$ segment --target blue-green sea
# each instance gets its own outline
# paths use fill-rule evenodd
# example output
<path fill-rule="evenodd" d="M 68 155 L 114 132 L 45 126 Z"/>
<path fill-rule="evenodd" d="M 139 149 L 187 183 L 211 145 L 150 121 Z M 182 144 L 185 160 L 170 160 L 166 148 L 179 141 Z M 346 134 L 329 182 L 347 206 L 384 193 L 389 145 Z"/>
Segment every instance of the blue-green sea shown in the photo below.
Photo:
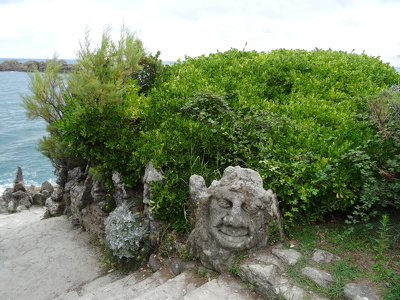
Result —
<path fill-rule="evenodd" d="M 23 172 L 24 180 L 26 186 L 34 185 L 39 186 L 46 180 L 55 183 L 54 169 L 47 157 L 44 156 L 36 150 L 37 144 L 39 139 L 46 134 L 45 129 L 46 125 L 44 121 L 40 120 L 31 121 L 26 118 L 24 108 L 20 106 L 22 103 L 21 94 L 30 94 L 28 87 L 29 79 L 28 73 L 18 72 L 0 72 L 0 194 L 6 187 L 12 187 L 17 167 L 20 166 Z M 19 62 L 24 62 L 30 59 L 18 59 Z M 0 63 L 7 59 L 0 59 Z"/>

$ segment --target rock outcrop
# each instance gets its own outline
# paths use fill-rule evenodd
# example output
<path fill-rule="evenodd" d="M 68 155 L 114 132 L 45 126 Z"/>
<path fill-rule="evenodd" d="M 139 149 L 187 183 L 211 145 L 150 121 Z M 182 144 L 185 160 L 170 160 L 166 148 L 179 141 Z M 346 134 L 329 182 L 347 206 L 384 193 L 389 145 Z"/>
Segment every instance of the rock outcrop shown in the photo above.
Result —
<path fill-rule="evenodd" d="M 152 247 L 157 247 L 159 243 L 160 239 L 161 231 L 161 226 L 158 221 L 155 220 L 152 215 L 149 204 L 152 196 L 151 191 L 151 186 L 153 182 L 163 182 L 162 171 L 154 168 L 150 161 L 146 166 L 145 173 L 142 179 L 143 187 L 143 196 L 144 214 L 144 218 L 143 225 L 146 230 L 151 233 L 149 236 L 149 242 Z"/>
<path fill-rule="evenodd" d="M 13 60 L 7 60 L 1 63 L 0 64 L 0 71 L 4 71 L 25 72 L 31 72 L 37 70 L 40 72 L 44 72 L 47 66 L 47 61 L 36 61 L 32 60 L 22 63 L 21 63 L 16 60 L 12 59 Z M 60 71 L 63 73 L 71 71 L 73 66 L 72 64 L 68 64 L 65 60 L 59 60 L 57 61 L 61 64 Z"/>
<path fill-rule="evenodd" d="M 0 213 L 9 213 L 16 212 L 28 209 L 33 205 L 43 205 L 48 197 L 54 192 L 54 188 L 48 181 L 44 182 L 40 188 L 33 186 L 27 188 L 24 183 L 22 170 L 19 166 L 16 171 L 13 187 L 5 190 L 2 196 L 0 196 Z"/>

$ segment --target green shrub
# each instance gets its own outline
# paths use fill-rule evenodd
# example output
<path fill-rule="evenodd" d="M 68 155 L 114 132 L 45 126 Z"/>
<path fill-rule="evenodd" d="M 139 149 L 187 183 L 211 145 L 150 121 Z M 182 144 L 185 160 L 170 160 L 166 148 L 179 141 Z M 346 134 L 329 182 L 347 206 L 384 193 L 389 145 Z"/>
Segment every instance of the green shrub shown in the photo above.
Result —
<path fill-rule="evenodd" d="M 155 192 L 152 204 L 157 217 L 180 227 L 187 223 L 187 180 L 194 170 L 205 178 L 208 184 L 219 177 L 225 167 L 232 165 L 253 168 L 262 175 L 265 188 L 272 188 L 278 195 L 282 211 L 287 222 L 320 220 L 328 213 L 334 211 L 352 211 L 355 207 L 359 214 L 354 217 L 361 218 L 370 213 L 371 209 L 379 203 L 376 197 L 369 201 L 368 194 L 379 196 L 381 192 L 376 182 L 381 182 L 379 167 L 382 160 L 393 160 L 394 146 L 383 142 L 372 120 L 367 100 L 384 88 L 397 82 L 398 74 L 393 68 L 374 57 L 330 50 L 275 50 L 268 53 L 249 52 L 232 49 L 226 52 L 186 59 L 164 68 L 153 89 L 149 91 L 148 107 L 144 109 L 141 138 L 145 141 L 136 151 L 136 156 L 144 160 L 151 160 L 155 166 L 162 168 L 167 175 L 163 184 L 154 188 Z"/>

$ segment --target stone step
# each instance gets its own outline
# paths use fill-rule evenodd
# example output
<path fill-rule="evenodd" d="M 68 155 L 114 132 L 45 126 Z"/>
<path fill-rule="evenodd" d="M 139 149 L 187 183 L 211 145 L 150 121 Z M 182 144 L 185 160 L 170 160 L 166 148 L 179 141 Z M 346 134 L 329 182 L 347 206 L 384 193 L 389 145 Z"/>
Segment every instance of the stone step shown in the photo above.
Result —
<path fill-rule="evenodd" d="M 97 290 L 98 289 L 108 285 L 114 282 L 119 280 L 123 280 L 125 276 L 120 275 L 122 274 L 115 273 L 111 273 L 106 275 L 105 275 L 94 280 L 84 285 L 79 289 L 78 290 L 78 294 L 81 295 L 88 294 Z"/>
<path fill-rule="evenodd" d="M 150 289 L 153 289 L 162 284 L 173 276 L 168 270 L 161 270 L 150 275 L 146 273 L 137 272 L 118 279 L 118 276 L 114 275 L 109 275 L 101 277 L 87 284 L 79 289 L 69 292 L 55 299 L 59 300 L 92 300 L 115 299 L 131 299 L 145 292 Z"/>
<path fill-rule="evenodd" d="M 252 292 L 241 282 L 226 275 L 221 275 L 217 278 L 207 282 L 205 278 L 201 278 L 191 270 L 187 270 L 175 277 L 168 270 L 161 270 L 150 275 L 150 276 L 137 273 L 131 274 L 120 279 L 116 280 L 116 276 L 108 275 L 97 279 L 76 290 L 72 291 L 57 298 L 59 300 L 145 300 L 201 300 L 205 299 L 210 300 L 241 300 L 245 299 L 252 300 L 259 299 L 256 293 Z"/>
<path fill-rule="evenodd" d="M 138 274 L 134 274 L 130 275 L 132 279 L 126 281 L 122 287 L 115 288 L 114 286 L 110 291 L 111 293 L 103 294 L 105 293 L 96 293 L 102 297 L 94 298 L 87 298 L 85 294 L 80 300 L 125 300 L 136 299 L 137 297 L 157 288 L 157 287 L 162 285 L 174 276 L 167 270 L 160 270 L 147 277 L 143 279 L 138 281 L 138 276 L 140 280 L 140 276 Z"/>
<path fill-rule="evenodd" d="M 118 290 L 123 288 L 129 285 L 130 283 L 135 282 L 132 274 L 121 278 L 120 276 L 113 274 L 109 274 L 98 278 L 90 282 L 79 288 L 62 295 L 54 300 L 66 300 L 89 299 L 101 299 L 102 296 L 112 295 L 114 290 Z"/>
<path fill-rule="evenodd" d="M 212 300 L 255 300 L 260 298 L 256 293 L 252 291 L 241 282 L 227 276 L 220 275 L 219 277 L 208 282 L 204 284 L 198 288 L 190 292 L 183 296 L 183 300 L 205 300 L 203 299 Z"/>
<path fill-rule="evenodd" d="M 199 285 L 201 286 L 204 281 L 199 284 L 193 272 L 189 271 L 185 271 L 177 276 L 168 280 L 163 284 L 131 299 L 138 300 L 162 300 L 183 299 L 183 296 L 192 291 L 196 289 Z"/>

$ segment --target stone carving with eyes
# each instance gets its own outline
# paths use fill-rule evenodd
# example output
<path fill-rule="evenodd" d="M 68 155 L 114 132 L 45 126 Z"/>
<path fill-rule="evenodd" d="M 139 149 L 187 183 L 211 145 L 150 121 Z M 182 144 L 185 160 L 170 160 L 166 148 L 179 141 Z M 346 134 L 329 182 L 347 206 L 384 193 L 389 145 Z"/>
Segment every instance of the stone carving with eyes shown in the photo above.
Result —
<path fill-rule="evenodd" d="M 195 201 L 197 206 L 195 227 L 188 240 L 189 252 L 200 257 L 201 262 L 207 267 L 219 271 L 227 270 L 232 264 L 237 251 L 246 252 L 264 247 L 267 243 L 269 225 L 274 219 L 280 228 L 281 239 L 284 235 L 276 195 L 270 190 L 264 190 L 261 177 L 255 170 L 238 167 L 227 167 L 220 181 L 214 181 L 209 188 L 206 188 L 202 177 L 195 175 L 191 177 L 191 201 Z"/>

